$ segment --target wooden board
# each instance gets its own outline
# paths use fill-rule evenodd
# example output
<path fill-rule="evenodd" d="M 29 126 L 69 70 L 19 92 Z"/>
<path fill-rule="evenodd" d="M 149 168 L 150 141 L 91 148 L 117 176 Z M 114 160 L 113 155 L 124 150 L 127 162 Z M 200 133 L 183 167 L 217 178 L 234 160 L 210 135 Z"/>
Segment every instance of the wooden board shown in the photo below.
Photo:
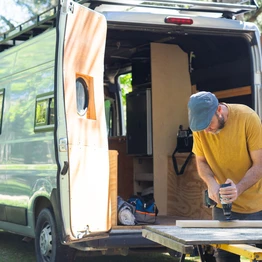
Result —
<path fill-rule="evenodd" d="M 175 173 L 171 156 L 168 159 L 168 188 L 167 195 L 168 193 L 167 211 L 169 216 L 178 216 L 183 217 L 189 219 L 211 219 L 211 214 L 212 210 L 204 206 L 203 199 L 203 194 L 206 187 L 205 183 L 203 181 L 199 176 L 196 167 L 195 156 L 192 156 L 182 175 L 178 175 Z M 176 157 L 179 170 L 184 163 L 189 153 L 177 153 Z"/>
<path fill-rule="evenodd" d="M 109 224 L 111 221 L 111 226 L 116 226 L 117 224 L 117 181 L 118 179 L 117 178 L 118 152 L 114 150 L 109 150 L 109 154 L 110 172 L 109 191 L 109 199 L 110 203 L 109 216 Z"/>
<path fill-rule="evenodd" d="M 164 215 L 168 215 L 167 208 L 168 169 L 167 162 L 167 156 L 172 154 L 176 146 L 176 138 L 179 125 L 183 125 L 186 129 L 188 126 L 188 119 L 187 106 L 188 100 L 191 94 L 191 87 L 190 76 L 188 70 L 188 57 L 186 53 L 181 50 L 179 46 L 167 44 L 155 43 L 151 43 L 151 62 L 152 84 L 152 111 L 153 133 L 153 146 L 154 194 L 155 199 L 159 210 L 159 214 Z"/>
<path fill-rule="evenodd" d="M 133 177 L 133 157 L 126 154 L 126 137 L 122 136 L 124 137 L 110 137 L 108 143 L 109 141 L 109 149 L 112 150 L 117 150 L 118 152 L 118 167 L 117 165 L 118 173 L 118 180 L 117 184 L 118 190 L 118 196 L 120 196 L 125 200 L 126 200 L 132 196 L 134 192 Z"/>
<path fill-rule="evenodd" d="M 151 240 L 154 238 L 149 236 L 154 236 L 156 242 L 161 239 L 168 239 L 175 242 L 173 243 L 180 243 L 184 245 L 221 244 L 247 244 L 262 243 L 262 232 L 261 228 L 183 228 L 176 226 L 146 226 L 142 231 L 143 236 Z"/>
<path fill-rule="evenodd" d="M 177 220 L 175 225 L 180 227 L 187 228 L 262 228 L 262 220 L 235 220 L 227 221 L 209 220 Z"/>

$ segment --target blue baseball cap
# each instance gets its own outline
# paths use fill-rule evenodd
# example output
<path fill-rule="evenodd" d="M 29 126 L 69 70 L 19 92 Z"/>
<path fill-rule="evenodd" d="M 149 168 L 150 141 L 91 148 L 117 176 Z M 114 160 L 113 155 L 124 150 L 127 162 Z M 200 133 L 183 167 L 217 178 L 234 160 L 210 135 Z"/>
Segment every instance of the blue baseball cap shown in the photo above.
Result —
<path fill-rule="evenodd" d="M 191 95 L 190 99 L 188 103 L 188 109 L 189 125 L 191 130 L 194 131 L 201 131 L 207 128 L 209 125 L 217 109 L 219 104 L 218 100 L 215 95 L 209 92 L 202 91 L 195 94 Z"/>

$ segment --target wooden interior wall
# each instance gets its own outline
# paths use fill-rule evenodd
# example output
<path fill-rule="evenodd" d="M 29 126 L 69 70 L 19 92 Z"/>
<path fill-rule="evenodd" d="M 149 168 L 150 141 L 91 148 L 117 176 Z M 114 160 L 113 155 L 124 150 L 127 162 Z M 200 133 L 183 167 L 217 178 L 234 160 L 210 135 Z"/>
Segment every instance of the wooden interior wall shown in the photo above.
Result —
<path fill-rule="evenodd" d="M 193 219 L 211 219 L 211 209 L 204 206 L 204 190 L 206 189 L 206 185 L 199 176 L 197 172 L 195 158 L 196 157 L 192 156 L 187 165 L 183 174 L 181 175 L 177 175 L 174 170 L 173 165 L 172 158 L 168 156 L 168 199 L 167 214 L 171 216 L 175 216 L 188 218 Z M 175 154 L 179 170 L 184 163 L 188 154 L 186 153 Z"/>
<path fill-rule="evenodd" d="M 109 150 L 109 164 L 110 170 L 109 191 L 109 207 L 110 205 L 109 212 L 109 220 L 108 218 L 109 226 L 111 223 L 111 226 L 116 226 L 117 224 L 117 185 L 118 163 L 118 152 L 115 150 Z"/>
<path fill-rule="evenodd" d="M 133 175 L 133 157 L 127 155 L 126 150 L 126 137 L 110 137 L 109 140 L 109 149 L 112 150 L 116 150 L 118 153 L 118 176 L 117 181 L 118 179 L 117 187 L 118 185 L 118 195 L 124 199 L 125 201 L 133 195 L 134 186 Z"/>
<path fill-rule="evenodd" d="M 188 70 L 188 56 L 178 46 L 174 45 L 151 43 L 151 62 L 152 84 L 152 111 L 153 133 L 153 141 L 154 183 L 154 194 L 160 215 L 167 215 L 168 185 L 168 156 L 170 156 L 175 148 L 176 144 L 176 137 L 179 126 L 181 123 L 186 129 L 188 126 L 188 117 L 187 106 L 188 100 L 191 94 L 191 87 L 190 78 Z"/>

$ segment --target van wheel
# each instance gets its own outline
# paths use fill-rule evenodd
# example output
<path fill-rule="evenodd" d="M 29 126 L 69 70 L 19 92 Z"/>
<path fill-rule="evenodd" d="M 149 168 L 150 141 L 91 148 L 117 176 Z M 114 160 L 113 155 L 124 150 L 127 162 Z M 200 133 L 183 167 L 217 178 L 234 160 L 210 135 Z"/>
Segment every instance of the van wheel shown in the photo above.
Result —
<path fill-rule="evenodd" d="M 74 260 L 75 250 L 61 244 L 58 236 L 57 231 L 55 220 L 53 214 L 49 209 L 45 208 L 40 213 L 37 219 L 36 225 L 35 236 L 35 248 L 36 252 L 37 262 L 57 262 L 61 261 L 66 262 L 70 262 Z"/>

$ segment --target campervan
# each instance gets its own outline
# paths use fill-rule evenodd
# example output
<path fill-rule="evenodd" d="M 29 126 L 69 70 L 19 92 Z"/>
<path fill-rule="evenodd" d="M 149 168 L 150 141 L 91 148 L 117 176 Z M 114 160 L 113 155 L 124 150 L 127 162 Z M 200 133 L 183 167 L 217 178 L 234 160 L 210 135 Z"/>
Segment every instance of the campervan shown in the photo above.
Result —
<path fill-rule="evenodd" d="M 62 0 L 60 4 L 0 36 L 0 229 L 34 239 L 37 261 L 70 261 L 75 250 L 106 255 L 119 253 L 125 256 L 131 250 L 157 250 L 165 247 L 142 236 L 143 225 L 126 225 L 118 221 L 118 196 L 125 202 L 132 196 L 150 192 L 154 197 L 158 212 L 156 224 L 174 226 L 177 219 L 207 219 L 211 217 L 210 209 L 204 207 L 202 197 L 205 186 L 197 174 L 193 155 L 181 175 L 176 175 L 171 155 L 176 147 L 178 127 L 188 128 L 187 103 L 191 94 L 203 90 L 215 93 L 220 101 L 246 104 L 262 116 L 261 81 L 261 59 L 260 32 L 255 24 L 235 19 L 248 12 L 255 12 L 257 7 L 245 1 L 241 4 L 229 4 L 197 1 L 153 0 L 148 3 L 135 0 L 129 1 L 107 0 L 84 0 L 78 1 Z M 187 157 L 187 152 L 176 154 L 177 165 L 181 168 Z"/>

